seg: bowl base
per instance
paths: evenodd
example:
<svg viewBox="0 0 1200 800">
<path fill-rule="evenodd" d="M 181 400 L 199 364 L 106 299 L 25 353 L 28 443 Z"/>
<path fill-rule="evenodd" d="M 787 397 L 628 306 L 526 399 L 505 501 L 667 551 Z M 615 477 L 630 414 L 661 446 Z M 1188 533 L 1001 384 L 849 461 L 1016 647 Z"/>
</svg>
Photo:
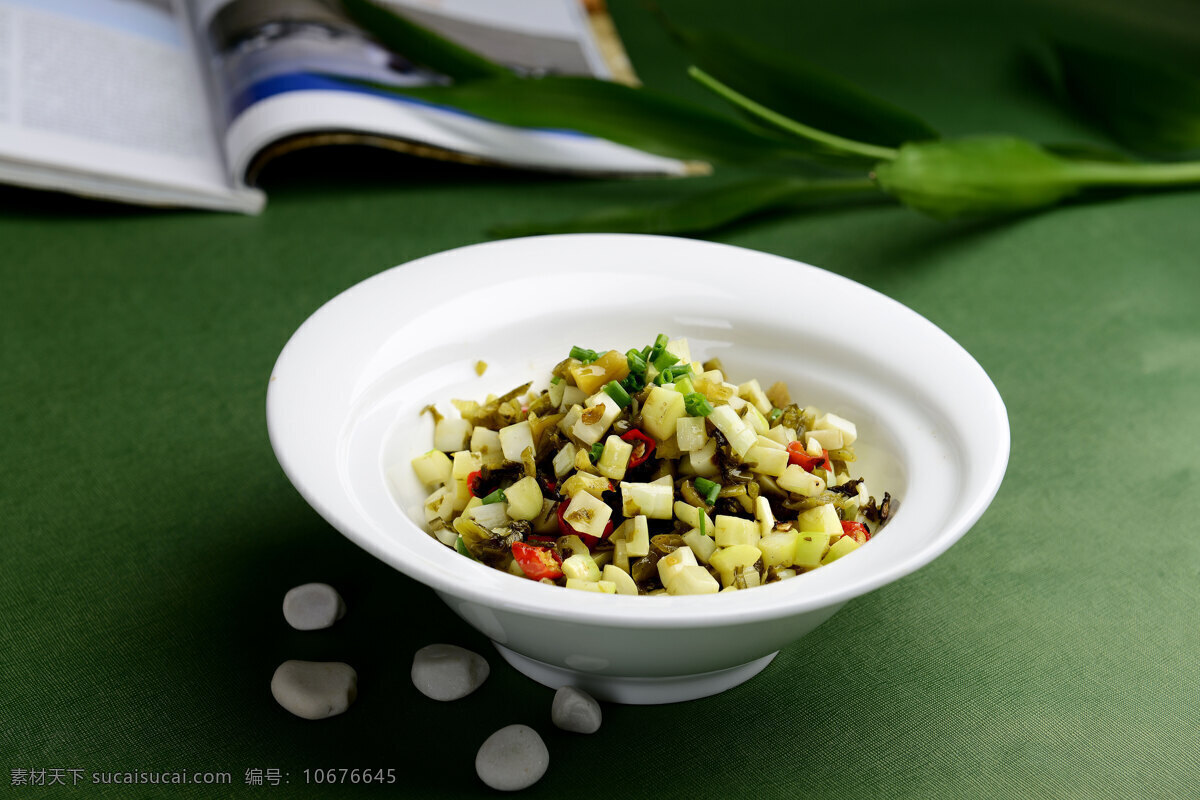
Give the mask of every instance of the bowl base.
<svg viewBox="0 0 1200 800">
<path fill-rule="evenodd" d="M 644 705 L 674 703 L 711 696 L 741 684 L 761 672 L 777 655 L 777 651 L 755 660 L 729 668 L 703 673 L 648 678 L 611 676 L 559 667 L 521 655 L 493 641 L 496 649 L 506 661 L 524 675 L 542 684 L 555 689 L 570 685 L 587 692 L 598 700 L 617 703 Z"/>
</svg>

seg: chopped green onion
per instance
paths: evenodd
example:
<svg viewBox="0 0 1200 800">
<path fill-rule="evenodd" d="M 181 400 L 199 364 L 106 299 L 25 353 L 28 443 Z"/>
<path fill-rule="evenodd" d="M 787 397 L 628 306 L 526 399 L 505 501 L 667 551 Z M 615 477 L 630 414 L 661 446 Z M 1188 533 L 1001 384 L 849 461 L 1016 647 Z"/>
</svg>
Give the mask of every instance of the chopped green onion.
<svg viewBox="0 0 1200 800">
<path fill-rule="evenodd" d="M 655 342 L 645 357 L 648 363 L 653 363 L 662 355 L 669 340 L 665 334 L 659 334 L 656 338 Z"/>
<path fill-rule="evenodd" d="M 622 408 L 628 407 L 632 402 L 629 394 L 616 379 L 607 383 L 604 387 L 604 391 L 610 397 Z"/>
<path fill-rule="evenodd" d="M 655 367 L 661 370 L 679 362 L 679 357 L 668 351 L 665 350 L 652 360 Z"/>
<path fill-rule="evenodd" d="M 481 499 L 481 504 L 486 505 L 508 501 L 503 492 L 503 490 L 499 488 Z"/>
<path fill-rule="evenodd" d="M 783 409 L 775 407 L 771 410 L 768 416 L 768 422 L 773 423 L 781 417 L 783 413 Z"/>
<path fill-rule="evenodd" d="M 469 551 L 465 544 L 464 538 L 460 535 L 456 538 L 455 545 L 455 549 L 461 554 L 474 560 L 474 556 Z"/>
<path fill-rule="evenodd" d="M 639 374 L 644 376 L 647 370 L 647 363 L 645 359 L 639 351 L 632 349 L 626 353 L 628 367 L 631 374 Z"/>
<path fill-rule="evenodd" d="M 585 364 L 593 362 L 599 358 L 599 354 L 594 350 L 582 348 L 574 345 L 569 352 L 570 357 L 578 360 Z"/>
<path fill-rule="evenodd" d="M 717 498 L 721 488 L 719 484 L 699 476 L 694 482 L 697 492 L 701 494 L 709 505 L 713 505 Z"/>
<path fill-rule="evenodd" d="M 695 390 L 690 377 L 685 376 L 678 378 L 674 381 L 675 385 L 675 390 L 680 393 L 686 395 L 693 393 Z"/>
<path fill-rule="evenodd" d="M 591 446 L 589 455 L 593 463 L 597 462 L 604 450 L 604 444 L 600 442 L 596 442 Z"/>
<path fill-rule="evenodd" d="M 705 532 L 706 524 L 706 514 L 702 512 L 698 512 L 697 516 L 698 518 L 698 530 L 701 535 L 706 535 L 706 530 Z M 459 538 L 461 539 L 461 535 Z"/>
<path fill-rule="evenodd" d="M 621 380 L 620 384 L 628 393 L 632 394 L 641 391 L 644 387 L 644 375 L 638 375 L 631 372 L 626 378 Z"/>
<path fill-rule="evenodd" d="M 713 412 L 713 407 L 706 397 L 702 393 L 694 392 L 684 396 L 685 406 L 685 410 L 691 416 L 707 416 Z"/>
<path fill-rule="evenodd" d="M 677 365 L 665 367 L 655 378 L 655 383 L 661 385 L 664 383 L 676 383 L 682 376 L 691 375 L 691 368 L 690 364 L 677 364 Z"/>
<path fill-rule="evenodd" d="M 556 385 L 563 381 L 563 376 L 557 376 L 552 377 L 551 382 L 550 380 L 551 385 Z"/>
</svg>

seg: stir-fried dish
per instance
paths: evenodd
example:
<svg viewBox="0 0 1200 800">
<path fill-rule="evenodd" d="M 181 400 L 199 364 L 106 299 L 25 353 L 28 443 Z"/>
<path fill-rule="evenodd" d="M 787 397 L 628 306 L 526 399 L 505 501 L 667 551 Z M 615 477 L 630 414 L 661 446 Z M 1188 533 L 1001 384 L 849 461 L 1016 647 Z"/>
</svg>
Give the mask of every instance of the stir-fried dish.
<svg viewBox="0 0 1200 800">
<path fill-rule="evenodd" d="M 427 407 L 435 419 L 434 448 L 413 460 L 413 467 L 429 494 L 423 508 L 431 534 L 466 557 L 517 576 L 574 589 L 619 594 L 702 594 L 745 589 L 792 578 L 835 561 L 866 543 L 888 519 L 892 500 L 887 492 L 877 504 L 862 480 L 851 476 L 857 430 L 853 421 L 793 402 L 785 385 L 778 382 L 764 390 L 756 378 L 734 385 L 718 360 L 692 361 L 687 341 L 663 336 L 640 350 L 598 352 L 576 346 L 553 370 L 547 389 L 531 392 L 532 381 L 483 403 L 455 399 L 456 418 Z"/>
</svg>

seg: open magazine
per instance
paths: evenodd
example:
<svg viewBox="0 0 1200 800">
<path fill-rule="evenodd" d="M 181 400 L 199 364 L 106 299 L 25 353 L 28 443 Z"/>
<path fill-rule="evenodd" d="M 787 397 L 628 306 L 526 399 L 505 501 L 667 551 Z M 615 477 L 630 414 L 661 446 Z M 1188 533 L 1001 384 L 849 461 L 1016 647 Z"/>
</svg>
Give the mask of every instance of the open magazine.
<svg viewBox="0 0 1200 800">
<path fill-rule="evenodd" d="M 529 169 L 604 175 L 685 174 L 686 164 L 573 132 L 510 127 L 370 87 L 374 84 L 401 87 L 445 83 L 445 79 L 380 46 L 331 0 L 0 0 L 0 181 L 149 205 L 177 205 L 257 213 L 266 201 L 253 178 L 272 156 L 298 147 L 349 142 L 368 143 L 421 155 Z M 577 0 L 377 0 L 393 10 L 459 44 L 518 71 L 629 80 L 628 64 L 600 3 Z"/>
</svg>

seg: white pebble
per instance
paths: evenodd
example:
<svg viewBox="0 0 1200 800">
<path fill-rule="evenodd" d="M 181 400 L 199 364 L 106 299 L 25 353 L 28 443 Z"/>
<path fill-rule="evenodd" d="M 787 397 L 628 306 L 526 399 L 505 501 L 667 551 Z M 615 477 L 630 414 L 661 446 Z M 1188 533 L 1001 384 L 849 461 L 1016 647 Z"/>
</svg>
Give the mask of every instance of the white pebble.
<svg viewBox="0 0 1200 800">
<path fill-rule="evenodd" d="M 330 627 L 345 614 L 346 609 L 343 599 L 333 587 L 324 583 L 308 583 L 289 590 L 283 599 L 283 614 L 289 625 L 298 630 L 316 630 Z"/>
<path fill-rule="evenodd" d="M 536 731 L 526 725 L 514 724 L 496 731 L 481 745 L 476 758 L 476 771 L 481 780 L 491 788 L 503 791 L 514 791 L 524 789 L 536 783 L 546 772 L 549 762 L 549 754 L 545 744 Z"/>
<path fill-rule="evenodd" d="M 447 644 L 433 644 L 422 648 L 416 652 L 411 669 L 411 678 L 414 685 L 421 693 L 435 700 L 450 701 L 462 698 L 476 690 L 486 679 L 490 673 L 490 666 L 482 656 L 464 648 Z"/>
<path fill-rule="evenodd" d="M 596 732 L 600 728 L 602 716 L 598 702 L 588 694 L 574 687 L 564 685 L 556 692 L 552 706 L 552 722 L 561 729 L 574 732 L 588 734 Z"/>
<path fill-rule="evenodd" d="M 307 719 L 323 719 L 345 712 L 357 697 L 357 675 L 355 670 L 347 664 L 340 662 L 316 662 L 289 660 L 280 665 L 274 673 L 271 683 L 271 690 L 275 699 L 283 708 L 300 717 Z"/>
</svg>

